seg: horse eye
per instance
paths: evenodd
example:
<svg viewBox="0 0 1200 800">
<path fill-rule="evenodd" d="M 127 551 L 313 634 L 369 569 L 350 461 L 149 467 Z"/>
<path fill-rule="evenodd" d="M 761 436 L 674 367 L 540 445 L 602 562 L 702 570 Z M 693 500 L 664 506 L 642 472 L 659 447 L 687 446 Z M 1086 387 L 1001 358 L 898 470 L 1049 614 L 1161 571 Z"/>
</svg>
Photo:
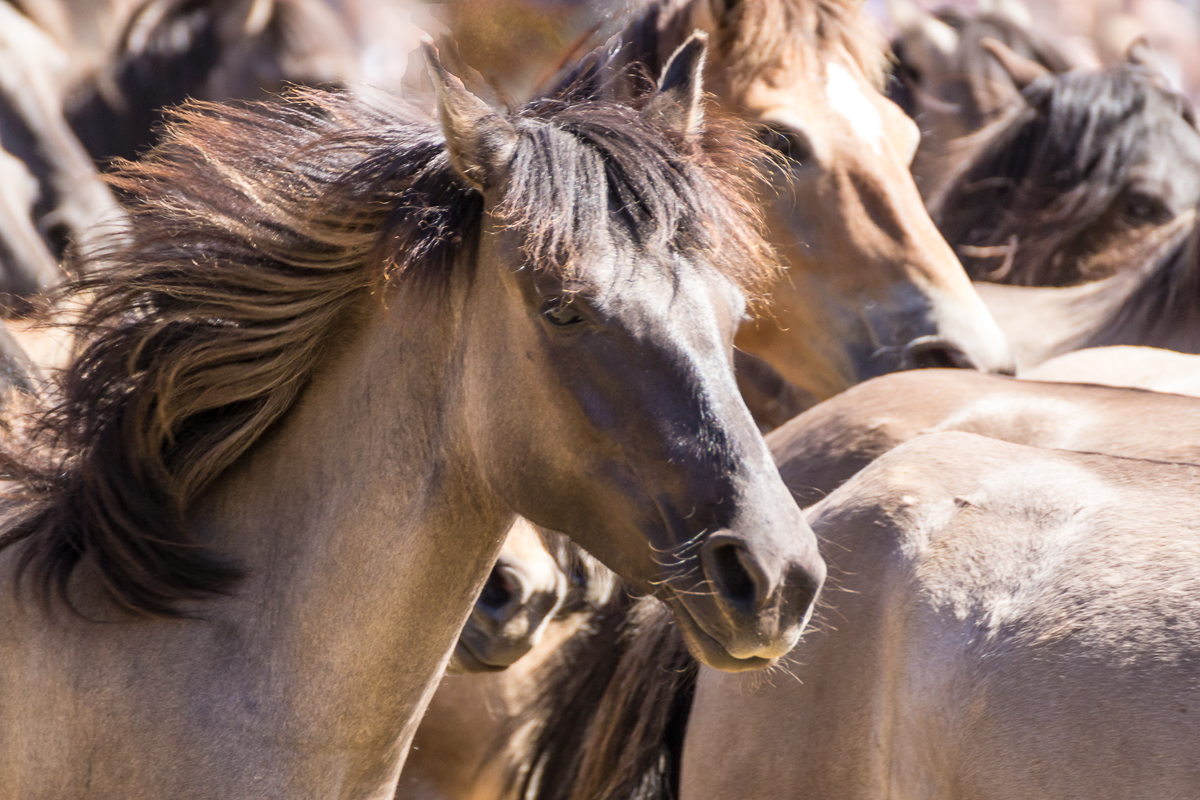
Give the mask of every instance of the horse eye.
<svg viewBox="0 0 1200 800">
<path fill-rule="evenodd" d="M 792 128 L 776 125 L 767 125 L 762 128 L 760 134 L 760 140 L 766 145 L 794 163 L 801 164 L 812 157 L 812 145 L 804 134 Z"/>
<path fill-rule="evenodd" d="M 559 301 L 552 301 L 553 304 L 549 305 L 543 309 L 542 313 L 550 323 L 557 327 L 570 327 L 583 321 L 582 315 L 569 303 L 564 304 Z"/>
<path fill-rule="evenodd" d="M 1171 214 L 1159 198 L 1135 192 L 1129 194 L 1122 203 L 1122 214 L 1133 221 L 1141 223 L 1163 221 Z"/>
</svg>

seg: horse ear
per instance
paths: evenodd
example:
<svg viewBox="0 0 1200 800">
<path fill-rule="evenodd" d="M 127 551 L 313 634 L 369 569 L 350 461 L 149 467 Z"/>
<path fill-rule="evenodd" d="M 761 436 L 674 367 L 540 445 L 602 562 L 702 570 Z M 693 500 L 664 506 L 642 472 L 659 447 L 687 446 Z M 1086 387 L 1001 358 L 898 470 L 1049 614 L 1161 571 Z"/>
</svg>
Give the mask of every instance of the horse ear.
<svg viewBox="0 0 1200 800">
<path fill-rule="evenodd" d="M 481 190 L 493 188 L 502 182 L 515 151 L 518 135 L 511 123 L 466 89 L 462 81 L 447 71 L 440 62 L 437 49 L 427 41 L 422 44 L 432 82 L 435 89 L 437 110 L 451 163 L 464 178 Z"/>
<path fill-rule="evenodd" d="M 703 31 L 696 31 L 670 57 L 660 77 L 657 90 L 648 102 L 642 113 L 646 118 L 663 124 L 688 139 L 698 136 L 703 129 L 704 121 L 702 88 L 708 36 Z"/>
<path fill-rule="evenodd" d="M 888 0 L 887 5 L 889 14 L 894 24 L 904 38 L 916 37 L 944 57 L 952 57 L 957 50 L 959 42 L 959 33 L 955 28 L 935 16 L 912 0 Z M 919 63 L 918 67 L 928 67 Z"/>
<path fill-rule="evenodd" d="M 1022 90 L 1039 78 L 1050 73 L 1048 69 L 1037 62 L 1019 55 L 997 39 L 986 37 L 979 42 L 997 61 L 1009 76 L 1018 90 Z"/>
</svg>

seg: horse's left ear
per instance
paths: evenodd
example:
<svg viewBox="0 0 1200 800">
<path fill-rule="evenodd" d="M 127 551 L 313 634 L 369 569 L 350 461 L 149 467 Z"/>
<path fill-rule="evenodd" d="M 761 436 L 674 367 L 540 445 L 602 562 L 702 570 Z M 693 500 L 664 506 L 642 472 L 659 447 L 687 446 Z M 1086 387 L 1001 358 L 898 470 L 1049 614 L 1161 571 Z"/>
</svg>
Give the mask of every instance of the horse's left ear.
<svg viewBox="0 0 1200 800">
<path fill-rule="evenodd" d="M 643 111 L 645 118 L 664 124 L 689 140 L 700 135 L 704 124 L 703 101 L 703 73 L 707 50 L 708 34 L 697 30 L 670 57 L 660 77 L 657 90 L 647 103 Z"/>
<path fill-rule="evenodd" d="M 516 148 L 518 135 L 511 123 L 466 89 L 463 82 L 446 70 L 440 61 L 437 50 L 430 42 L 424 42 L 422 46 L 426 57 L 430 76 L 436 92 L 437 109 L 451 163 L 464 178 L 481 190 L 493 188 L 503 182 Z"/>
</svg>

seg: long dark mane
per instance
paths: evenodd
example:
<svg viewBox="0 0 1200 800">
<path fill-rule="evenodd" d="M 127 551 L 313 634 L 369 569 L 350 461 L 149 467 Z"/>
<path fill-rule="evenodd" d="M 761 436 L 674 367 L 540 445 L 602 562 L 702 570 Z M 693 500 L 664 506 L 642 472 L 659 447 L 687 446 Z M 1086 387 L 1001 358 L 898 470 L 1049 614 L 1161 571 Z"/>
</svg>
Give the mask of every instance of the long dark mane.
<svg viewBox="0 0 1200 800">
<path fill-rule="evenodd" d="M 8 445 L 5 468 L 20 498 L 0 545 L 22 542 L 21 573 L 38 581 L 44 598 L 62 595 L 76 564 L 88 557 L 114 600 L 130 609 L 153 614 L 176 614 L 178 602 L 233 590 L 240 568 L 193 540 L 183 523 L 194 500 L 291 408 L 348 318 L 389 282 L 435 291 L 472 267 L 482 216 L 483 198 L 451 169 L 438 124 L 396 100 L 305 90 L 280 103 L 235 107 L 200 104 L 175 113 L 161 143 L 143 162 L 120 164 L 111 182 L 129 206 L 131 220 L 121 243 L 96 256 L 65 300 L 83 306 L 77 330 L 77 357 L 60 378 L 54 407 L 43 410 L 29 437 Z M 615 225 L 640 246 L 700 255 L 753 293 L 777 268 L 762 238 L 749 185 L 759 150 L 748 135 L 731 123 L 710 125 L 701 142 L 684 141 L 623 104 L 565 102 L 551 97 L 509 115 L 520 135 L 500 216 L 523 235 L 526 262 L 537 269 L 572 270 Z"/>
<path fill-rule="evenodd" d="M 1127 182 L 1129 171 L 1155 142 L 1154 130 L 1162 121 L 1147 109 L 1152 95 L 1164 98 L 1169 113 L 1189 118 L 1185 99 L 1159 86 L 1152 74 L 1140 67 L 1126 66 L 1108 72 L 1079 72 L 1041 77 L 1023 91 L 1023 100 L 1006 115 L 970 139 L 960 167 L 930 204 L 933 218 L 950 244 L 955 247 L 972 277 L 1024 285 L 1066 285 L 1095 276 L 1081 274 L 1082 265 L 1102 248 L 1097 231 L 1124 224 L 1115 217 L 1107 224 L 1116 199 Z"/>
</svg>

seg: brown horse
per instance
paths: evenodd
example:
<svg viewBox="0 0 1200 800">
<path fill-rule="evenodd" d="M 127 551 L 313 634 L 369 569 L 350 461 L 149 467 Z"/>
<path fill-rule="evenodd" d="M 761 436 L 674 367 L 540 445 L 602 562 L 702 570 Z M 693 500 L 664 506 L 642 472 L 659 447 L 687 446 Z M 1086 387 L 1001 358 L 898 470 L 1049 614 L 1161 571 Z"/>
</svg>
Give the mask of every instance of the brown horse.
<svg viewBox="0 0 1200 800">
<path fill-rule="evenodd" d="M 933 14 L 911 0 L 887 0 L 891 20 L 899 35 L 893 43 L 896 60 L 888 94 L 918 123 L 922 139 L 913 160 L 912 171 L 923 196 L 928 198 L 942 183 L 945 173 L 959 156 L 955 143 L 1000 119 L 1019 94 L 1021 86 L 991 48 L 989 42 L 1000 42 L 1009 50 L 1040 66 L 1044 72 L 1064 73 L 1074 65 L 1052 42 L 1040 36 L 1031 27 L 1027 10 L 1022 13 L 1006 7 L 970 12 L 946 6 Z"/>
<path fill-rule="evenodd" d="M 1071 352 L 1045 362 L 1039 366 L 1022 374 L 1022 378 L 1029 380 L 1095 384 L 1146 389 L 1158 392 L 1200 396 L 1200 355 L 1142 346 L 1110 346 L 1092 348 Z"/>
<path fill-rule="evenodd" d="M 412 735 L 515 513 L 568 534 L 641 588 L 667 598 L 702 659 L 734 670 L 766 666 L 796 644 L 824 575 L 815 544 L 736 391 L 729 351 L 745 294 L 772 271 L 740 174 L 757 150 L 729 126 L 705 127 L 699 102 L 702 43 L 691 41 L 639 112 L 621 104 L 546 102 L 502 117 L 432 62 L 440 125 L 395 102 L 309 92 L 280 107 L 213 107 L 184 113 L 149 160 L 124 166 L 114 179 L 133 207 L 129 241 L 107 254 L 83 283 L 82 347 L 28 448 L 5 459 L 17 486 L 9 496 L 0 568 L 12 589 L 1 602 L 0 797 L 12 798 L 390 797 Z"/>
<path fill-rule="evenodd" d="M 790 269 L 771 288 L 771 305 L 763 315 L 739 332 L 738 346 L 763 358 L 806 394 L 821 400 L 871 376 L 914 366 L 960 366 L 1007 373 L 1014 369 L 1008 348 L 923 206 L 907 167 L 918 140 L 916 125 L 880 93 L 888 55 L 882 33 L 856 0 L 655 0 L 609 43 L 615 55 L 608 65 L 617 71 L 623 61 L 655 75 L 665 59 L 695 27 L 709 32 L 714 42 L 709 62 L 710 88 L 720 106 L 757 125 L 779 157 L 762 200 L 772 240 Z M 620 80 L 612 91 L 623 93 Z"/>
</svg>

